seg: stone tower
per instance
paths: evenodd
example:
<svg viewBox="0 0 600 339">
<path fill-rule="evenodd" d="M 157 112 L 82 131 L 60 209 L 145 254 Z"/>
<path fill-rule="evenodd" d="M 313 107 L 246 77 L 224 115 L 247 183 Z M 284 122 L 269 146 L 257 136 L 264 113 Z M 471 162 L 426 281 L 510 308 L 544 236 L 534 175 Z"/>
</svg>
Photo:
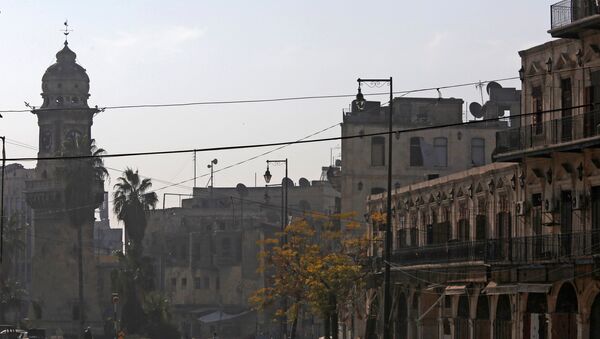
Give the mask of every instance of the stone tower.
<svg viewBox="0 0 600 339">
<path fill-rule="evenodd" d="M 47 69 L 42 79 L 42 91 L 43 103 L 41 107 L 32 111 L 38 117 L 39 133 L 39 160 L 36 167 L 35 179 L 27 183 L 27 202 L 34 210 L 35 237 L 32 270 L 32 305 L 29 317 L 34 326 L 46 328 L 48 334 L 77 335 L 83 325 L 98 328 L 103 327 L 98 300 L 96 261 L 93 252 L 93 233 L 94 211 L 102 201 L 103 186 L 101 182 L 77 186 L 77 193 L 85 203 L 74 202 L 71 188 L 74 184 L 67 173 L 82 160 L 52 160 L 43 158 L 74 154 L 65 153 L 66 145 L 69 140 L 90 141 L 93 117 L 99 110 L 88 107 L 89 89 L 89 79 L 85 69 L 76 63 L 76 55 L 65 40 L 64 48 L 56 54 L 56 62 Z M 81 232 L 83 267 L 83 312 L 81 312 L 79 298 L 79 227 Z M 83 152 L 78 154 L 89 154 L 89 149 Z M 74 218 L 74 210 L 79 214 Z M 101 329 L 93 332 L 100 333 Z"/>
</svg>

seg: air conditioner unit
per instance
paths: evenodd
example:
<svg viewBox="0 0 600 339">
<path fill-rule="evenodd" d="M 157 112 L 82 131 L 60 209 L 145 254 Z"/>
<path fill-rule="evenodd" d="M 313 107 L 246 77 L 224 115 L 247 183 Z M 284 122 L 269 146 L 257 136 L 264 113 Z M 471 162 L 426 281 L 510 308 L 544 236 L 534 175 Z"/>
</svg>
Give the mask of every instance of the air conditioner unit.
<svg viewBox="0 0 600 339">
<path fill-rule="evenodd" d="M 585 208 L 586 202 L 586 198 L 584 194 L 574 194 L 572 198 L 572 209 L 575 210 L 580 210 Z"/>
<path fill-rule="evenodd" d="M 527 208 L 528 206 L 526 201 L 517 201 L 515 205 L 515 211 L 517 216 L 524 216 L 527 212 Z"/>
</svg>

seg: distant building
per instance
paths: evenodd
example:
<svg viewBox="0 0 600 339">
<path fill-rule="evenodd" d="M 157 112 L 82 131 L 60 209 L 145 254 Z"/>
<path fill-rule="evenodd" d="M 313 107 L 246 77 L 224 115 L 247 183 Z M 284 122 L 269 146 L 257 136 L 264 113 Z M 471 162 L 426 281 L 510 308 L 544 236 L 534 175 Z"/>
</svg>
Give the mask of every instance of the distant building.
<svg viewBox="0 0 600 339">
<path fill-rule="evenodd" d="M 15 227 L 24 229 L 19 240 L 24 246 L 24 247 L 12 253 L 4 253 L 8 256 L 11 256 L 13 265 L 9 274 L 9 278 L 19 283 L 27 292 L 26 299 L 31 292 L 32 272 L 31 274 L 33 248 L 35 241 L 34 236 L 33 211 L 27 204 L 25 198 L 25 191 L 26 181 L 30 180 L 34 175 L 34 169 L 28 169 L 17 163 L 6 165 L 5 171 L 4 208 L 5 219 L 13 223 Z"/>
<path fill-rule="evenodd" d="M 159 278 L 158 284 L 168 295 L 181 329 L 186 336 L 207 338 L 216 332 L 219 338 L 242 338 L 262 334 L 275 336 L 280 330 L 280 325 L 272 321 L 273 310 L 259 313 L 252 310 L 248 300 L 254 291 L 268 285 L 268 276 L 258 271 L 259 261 L 258 255 L 263 248 L 258 241 L 274 237 L 282 228 L 281 187 L 246 187 L 240 184 L 235 188 L 194 188 L 193 198 L 183 200 L 180 208 L 150 211 L 144 244 L 147 254 L 154 257 Z M 289 186 L 288 199 L 288 213 L 292 218 L 313 211 L 326 214 L 339 213 L 339 195 L 327 181 L 309 181 L 301 178 L 299 186 Z M 315 325 L 316 319 L 310 318 L 299 321 L 299 331 L 312 338 L 319 337 L 321 328 Z"/>
<path fill-rule="evenodd" d="M 489 121 L 481 123 L 398 133 L 393 135 L 393 150 L 392 183 L 393 187 L 399 187 L 490 163 L 497 131 L 508 127 L 508 121 Z M 368 196 L 386 191 L 387 187 L 388 142 L 386 134 L 342 140 L 341 151 L 342 155 L 341 168 L 337 172 L 334 180 L 341 189 L 342 213 L 356 212 L 358 218 L 362 219 L 365 212 L 365 203 Z M 463 100 L 451 98 L 411 98 L 402 97 L 394 99 L 393 130 L 407 130 L 445 125 L 458 124 L 463 123 Z M 367 134 L 388 131 L 388 107 L 381 107 L 380 102 L 367 102 L 363 110 L 359 110 L 354 100 L 350 112 L 344 114 L 342 126 L 342 137 Z M 499 101 L 490 101 L 476 113 L 478 118 L 494 118 L 508 114 L 518 114 L 519 99 L 518 92 L 514 89 L 503 89 L 497 84 L 490 91 L 490 97 Z"/>
<path fill-rule="evenodd" d="M 94 224 L 94 249 L 96 256 L 103 255 L 112 255 L 117 251 L 123 250 L 123 228 L 111 228 L 110 226 L 108 198 L 108 193 L 104 191 L 104 201 L 100 206 L 98 215 L 99 217 Z"/>
</svg>

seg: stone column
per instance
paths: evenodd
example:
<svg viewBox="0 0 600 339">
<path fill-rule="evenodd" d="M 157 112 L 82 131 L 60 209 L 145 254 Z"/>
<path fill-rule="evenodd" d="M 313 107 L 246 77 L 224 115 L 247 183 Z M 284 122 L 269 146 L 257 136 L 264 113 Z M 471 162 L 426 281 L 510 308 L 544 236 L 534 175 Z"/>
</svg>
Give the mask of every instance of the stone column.
<svg viewBox="0 0 600 339">
<path fill-rule="evenodd" d="M 552 338 L 552 315 L 551 313 L 547 313 L 545 314 L 547 326 L 547 335 L 548 339 L 562 339 L 560 338 Z"/>
<path fill-rule="evenodd" d="M 577 338 L 580 339 L 588 339 L 590 335 L 589 332 L 590 332 L 589 315 L 583 314 L 578 314 L 580 313 L 576 314 L 577 328 L 578 334 Z"/>
<path fill-rule="evenodd" d="M 474 320 L 470 318 L 468 320 L 468 338 L 475 339 L 477 339 L 474 336 Z"/>
</svg>

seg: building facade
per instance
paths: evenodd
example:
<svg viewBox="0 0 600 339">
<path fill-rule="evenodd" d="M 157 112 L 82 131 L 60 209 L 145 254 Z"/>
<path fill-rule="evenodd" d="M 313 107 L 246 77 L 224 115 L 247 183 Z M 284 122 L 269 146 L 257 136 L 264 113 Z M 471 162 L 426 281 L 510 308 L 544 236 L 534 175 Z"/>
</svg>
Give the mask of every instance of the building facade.
<svg viewBox="0 0 600 339">
<path fill-rule="evenodd" d="M 430 181 L 403 187 L 394 191 L 394 241 L 392 276 L 394 283 L 394 335 L 398 338 L 562 338 L 584 339 L 600 337 L 600 280 L 598 259 L 600 252 L 600 123 L 597 112 L 600 60 L 598 52 L 600 15 L 595 1 L 560 1 L 551 7 L 552 25 L 549 34 L 558 39 L 520 52 L 522 67 L 520 74 L 523 81 L 520 122 L 497 134 L 497 145 L 493 155 L 495 163 Z M 385 212 L 385 194 L 370 197 L 369 212 Z M 377 296 L 369 299 L 372 314 L 377 314 Z M 372 225 L 372 233 L 379 234 L 377 225 Z M 375 255 L 382 249 L 373 247 Z"/>
<path fill-rule="evenodd" d="M 181 207 L 154 211 L 149 214 L 144 246 L 150 256 L 154 257 L 159 279 L 157 283 L 168 296 L 182 332 L 189 337 L 210 337 L 216 332 L 219 338 L 275 337 L 280 332 L 281 324 L 272 321 L 274 309 L 256 313 L 248 299 L 255 291 L 268 285 L 268 274 L 258 271 L 260 266 L 259 255 L 263 248 L 259 241 L 276 237 L 282 226 L 282 187 L 246 187 L 241 184 L 234 188 L 194 188 L 193 197 L 182 201 Z M 327 214 L 339 213 L 339 193 L 326 181 L 312 181 L 301 179 L 298 186 L 290 182 L 288 189 L 288 213 L 290 217 L 302 216 L 313 211 Z M 321 328 L 311 316 L 299 322 L 299 333 L 306 338 L 318 337 Z"/>
<path fill-rule="evenodd" d="M 507 121 L 491 121 L 463 126 L 459 126 L 463 121 L 463 99 L 411 98 L 400 97 L 394 99 L 393 130 L 408 130 L 443 125 L 457 125 L 441 129 L 427 129 L 397 133 L 393 137 L 393 150 L 392 183 L 393 187 L 399 187 L 490 163 L 492 152 L 495 147 L 495 135 L 498 130 L 508 126 Z M 343 139 L 341 147 L 342 159 L 341 170 L 336 180 L 340 182 L 343 214 L 354 212 L 361 218 L 365 212 L 365 201 L 369 195 L 384 192 L 387 186 L 387 150 L 388 144 L 386 134 L 361 138 Z M 363 110 L 359 110 L 353 101 L 351 112 L 344 114 L 342 126 L 342 136 L 348 136 L 387 132 L 388 126 L 388 107 L 381 107 L 380 102 L 367 102 Z M 519 98 L 513 98 L 507 109 L 512 112 L 518 111 Z M 497 109 L 498 105 L 486 104 L 490 111 Z"/>
<path fill-rule="evenodd" d="M 4 213 L 10 229 L 10 241 L 15 243 L 11 246 L 11 253 L 4 253 L 11 258 L 4 262 L 10 264 L 8 275 L 8 279 L 16 283 L 27 292 L 24 296 L 26 302 L 31 292 L 32 274 L 32 260 L 34 241 L 33 211 L 27 204 L 25 198 L 25 193 L 26 182 L 34 177 L 34 169 L 26 169 L 22 164 L 14 163 L 6 166 L 5 170 L 4 209 Z M 27 302 L 14 314 L 14 320 L 18 320 L 24 317 L 27 311 Z"/>
</svg>

